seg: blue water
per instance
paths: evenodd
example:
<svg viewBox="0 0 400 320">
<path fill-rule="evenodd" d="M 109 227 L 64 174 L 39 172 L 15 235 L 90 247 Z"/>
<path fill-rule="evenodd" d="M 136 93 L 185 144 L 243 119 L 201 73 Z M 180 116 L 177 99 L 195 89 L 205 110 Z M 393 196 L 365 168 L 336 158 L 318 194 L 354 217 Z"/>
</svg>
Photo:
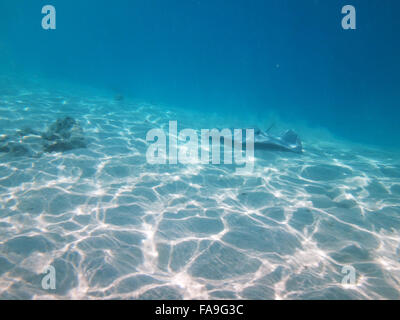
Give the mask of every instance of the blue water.
<svg viewBox="0 0 400 320">
<path fill-rule="evenodd" d="M 89 298 L 150 299 L 154 298 L 313 299 L 383 299 L 400 297 L 399 229 L 400 225 L 400 159 L 399 155 L 400 47 L 400 4 L 396 1 L 232 0 L 61 1 L 49 1 L 57 10 L 57 30 L 43 30 L 41 26 L 43 1 L 22 1 L 1 0 L 0 5 L 0 149 L 9 142 L 29 146 L 29 150 L 3 148 L 0 156 L 0 299 Z M 230 165 L 151 165 L 146 162 L 146 133 L 153 128 L 167 128 L 169 120 L 177 120 L 181 128 L 267 128 L 273 123 L 273 134 L 289 128 L 294 129 L 304 142 L 303 155 L 272 151 L 256 151 L 254 173 L 239 177 Z M 39 135 L 31 133 L 16 139 L 16 131 L 27 127 L 43 132 L 59 118 L 72 116 L 82 129 L 88 146 L 60 152 L 43 152 Z M 356 8 L 357 30 L 343 30 L 341 7 L 350 3 Z M 57 269 L 57 290 L 47 291 L 39 283 L 48 264 Z M 355 267 L 357 283 L 351 286 L 342 285 L 342 266 Z"/>
<path fill-rule="evenodd" d="M 397 40 L 400 27 L 398 16 L 400 5 L 394 0 L 384 4 L 379 1 L 352 1 L 357 10 L 357 31 L 341 29 L 341 7 L 348 3 L 341 1 L 250 1 L 199 1 L 163 0 L 137 1 L 97 1 L 95 6 L 89 1 L 55 1 L 51 2 L 57 9 L 57 30 L 45 33 L 41 27 L 40 1 L 30 1 L 22 5 L 9 1 L 2 1 L 1 37 L 2 53 L 6 58 L 1 60 L 2 69 L 23 72 L 38 72 L 50 77 L 57 77 L 117 90 L 136 97 L 180 107 L 237 113 L 244 109 L 261 114 L 272 109 L 288 117 L 302 117 L 312 124 L 327 127 L 339 135 L 362 142 L 399 146 L 397 125 L 399 96 L 400 44 Z"/>
</svg>

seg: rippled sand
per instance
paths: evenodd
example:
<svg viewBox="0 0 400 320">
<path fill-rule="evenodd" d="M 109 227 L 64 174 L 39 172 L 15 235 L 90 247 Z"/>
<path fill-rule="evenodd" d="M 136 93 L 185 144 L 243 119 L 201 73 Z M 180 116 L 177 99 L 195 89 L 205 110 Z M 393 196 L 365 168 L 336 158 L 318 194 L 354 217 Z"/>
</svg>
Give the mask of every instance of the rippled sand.
<svg viewBox="0 0 400 320">
<path fill-rule="evenodd" d="M 233 165 L 151 165 L 146 163 L 146 132 L 152 128 L 167 128 L 169 120 L 177 120 L 180 128 L 212 128 L 222 124 L 226 127 L 238 126 L 223 119 L 204 119 L 138 102 L 40 89 L 30 91 L 18 89 L 4 90 L 0 96 L 0 134 L 9 134 L 27 125 L 40 131 L 61 116 L 69 115 L 78 120 L 86 134 L 89 147 L 62 153 L 44 154 L 37 158 L 0 155 L 0 299 L 93 298 L 142 299 L 333 299 L 400 298 L 400 163 L 398 154 L 337 142 L 304 140 L 304 155 L 281 152 L 257 151 L 254 172 L 245 176 L 236 174 Z M 56 268 L 57 290 L 44 290 L 41 286 L 44 271 L 50 264 Z M 342 266 L 355 267 L 357 281 L 356 285 L 342 285 Z"/>
</svg>

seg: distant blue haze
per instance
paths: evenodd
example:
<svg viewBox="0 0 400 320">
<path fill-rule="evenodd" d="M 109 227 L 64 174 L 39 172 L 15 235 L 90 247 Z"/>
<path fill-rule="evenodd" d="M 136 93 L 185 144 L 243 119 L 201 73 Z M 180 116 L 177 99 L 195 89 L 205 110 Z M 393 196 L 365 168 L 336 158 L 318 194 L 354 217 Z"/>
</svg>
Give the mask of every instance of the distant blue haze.
<svg viewBox="0 0 400 320">
<path fill-rule="evenodd" d="M 0 5 L 0 70 L 2 74 L 19 73 L 29 78 L 32 74 L 111 89 L 129 96 L 164 105 L 229 113 L 239 116 L 243 113 L 254 113 L 262 117 L 273 111 L 290 120 L 299 118 L 313 126 L 322 126 L 337 135 L 353 141 L 384 146 L 400 146 L 399 116 L 400 86 L 400 2 L 395 0 L 348 0 L 344 1 L 292 0 L 117 0 L 110 1 L 54 0 L 1 0 Z M 57 10 L 57 31 L 44 31 L 41 27 L 41 7 L 46 4 L 53 4 Z M 350 3 L 357 8 L 357 30 L 344 31 L 341 27 L 341 7 Z"/>
</svg>

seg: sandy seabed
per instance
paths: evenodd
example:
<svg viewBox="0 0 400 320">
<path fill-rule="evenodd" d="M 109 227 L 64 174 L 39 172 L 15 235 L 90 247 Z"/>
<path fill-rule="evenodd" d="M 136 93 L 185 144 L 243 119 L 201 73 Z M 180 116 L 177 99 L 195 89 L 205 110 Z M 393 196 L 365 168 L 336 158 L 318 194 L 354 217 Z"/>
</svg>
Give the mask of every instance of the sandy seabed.
<svg viewBox="0 0 400 320">
<path fill-rule="evenodd" d="M 0 96 L 0 135 L 10 135 L 17 129 L 28 126 L 36 130 L 43 130 L 58 118 L 67 115 L 79 121 L 88 143 L 87 148 L 44 154 L 38 157 L 16 156 L 0 152 L 0 299 L 240 299 L 400 299 L 400 156 L 394 152 L 342 142 L 304 139 L 304 153 L 300 155 L 284 152 L 256 151 L 254 171 L 250 174 L 237 175 L 233 165 L 151 165 L 146 162 L 146 133 L 153 128 L 168 128 L 168 120 L 177 120 L 181 128 L 195 128 L 232 127 L 238 124 L 217 116 L 205 119 L 148 104 L 98 96 L 74 94 L 61 90 L 48 92 L 44 89 L 27 90 L 22 88 L 2 92 Z M 50 264 L 56 269 L 56 290 L 46 290 L 41 287 L 43 273 Z M 356 284 L 343 286 L 342 266 L 352 266 L 356 272 Z"/>
</svg>

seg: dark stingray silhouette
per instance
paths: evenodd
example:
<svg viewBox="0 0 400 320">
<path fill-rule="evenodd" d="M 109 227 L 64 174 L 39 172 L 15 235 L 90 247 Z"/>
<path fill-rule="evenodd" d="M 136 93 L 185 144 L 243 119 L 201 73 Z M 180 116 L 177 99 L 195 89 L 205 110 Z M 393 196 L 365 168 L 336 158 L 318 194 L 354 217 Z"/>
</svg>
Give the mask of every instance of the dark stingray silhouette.
<svg viewBox="0 0 400 320">
<path fill-rule="evenodd" d="M 298 135 L 292 130 L 288 130 L 284 132 L 281 136 L 274 136 L 268 133 L 269 130 L 262 131 L 264 130 L 256 129 L 255 134 L 254 145 L 256 149 L 262 149 L 282 151 L 289 151 L 297 153 L 302 153 L 303 151 L 302 143 Z"/>
</svg>

